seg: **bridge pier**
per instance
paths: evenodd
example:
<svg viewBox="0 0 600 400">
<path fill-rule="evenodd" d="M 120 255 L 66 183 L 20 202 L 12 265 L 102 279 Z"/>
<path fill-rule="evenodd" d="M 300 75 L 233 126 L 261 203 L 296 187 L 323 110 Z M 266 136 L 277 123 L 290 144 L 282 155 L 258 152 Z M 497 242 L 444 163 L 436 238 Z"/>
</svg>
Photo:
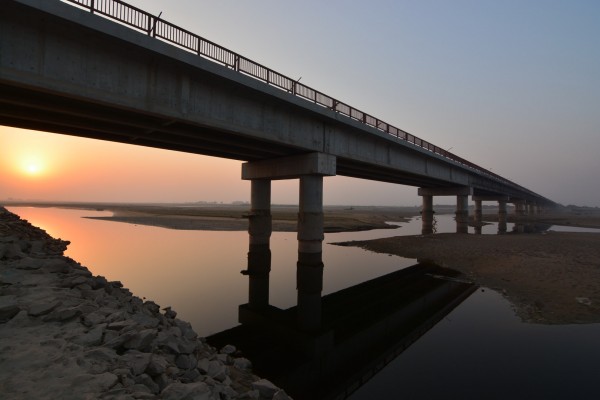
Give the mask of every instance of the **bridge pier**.
<svg viewBox="0 0 600 400">
<path fill-rule="evenodd" d="M 266 308 L 269 303 L 269 277 L 271 266 L 270 238 L 272 231 L 272 219 L 270 210 L 271 202 L 271 181 L 267 179 L 255 179 L 251 181 L 251 210 L 248 216 L 249 222 L 248 228 L 249 238 L 248 268 L 245 272 L 249 277 L 249 308 L 258 309 Z"/>
<path fill-rule="evenodd" d="M 302 155 L 242 163 L 242 179 L 252 181 L 252 209 L 249 228 L 251 245 L 264 246 L 268 241 L 266 231 L 270 237 L 271 229 L 270 200 L 270 180 L 300 178 L 298 225 L 297 229 L 298 249 L 297 272 L 297 322 L 300 329 L 307 331 L 319 330 L 321 323 L 321 296 L 323 281 L 322 242 L 324 238 L 323 221 L 323 177 L 336 175 L 336 157 L 322 153 L 310 153 Z M 264 283 L 257 284 L 255 303 L 261 306 L 264 304 Z M 265 260 L 266 254 L 263 248 L 262 253 Z M 267 200 L 269 204 L 268 211 L 266 206 Z"/>
<path fill-rule="evenodd" d="M 484 201 L 494 201 L 498 202 L 498 234 L 506 233 L 507 227 L 507 212 L 506 205 L 509 200 L 509 196 L 483 196 L 473 195 L 472 198 L 476 205 L 476 217 L 475 219 L 477 223 L 477 204 L 480 203 L 480 204 Z M 482 219 L 482 214 L 479 218 L 479 225 L 483 224 Z"/>
<path fill-rule="evenodd" d="M 434 215 L 433 206 L 433 196 L 429 195 L 422 195 L 422 209 L 421 213 L 422 223 L 422 234 L 425 235 L 429 234 L 433 234 L 433 219 Z"/>
<path fill-rule="evenodd" d="M 483 212 L 482 211 L 482 200 L 480 199 L 476 199 L 474 195 L 473 198 L 475 206 L 474 213 L 474 217 L 475 233 L 477 234 L 481 234 L 482 232 L 482 224 L 483 226 L 482 216 Z"/>
<path fill-rule="evenodd" d="M 455 214 L 456 224 L 456 233 L 468 233 L 468 196 L 473 194 L 473 189 L 470 187 L 463 187 L 443 188 L 418 188 L 418 195 L 423 197 L 422 224 L 422 234 L 431 234 L 433 229 L 431 229 L 433 218 L 433 196 L 456 196 L 457 200 L 457 205 Z"/>
<path fill-rule="evenodd" d="M 499 219 L 498 226 L 498 233 L 501 234 L 506 233 L 507 229 L 507 204 L 508 198 L 504 199 L 506 200 L 499 200 L 498 203 L 498 221 Z"/>
</svg>

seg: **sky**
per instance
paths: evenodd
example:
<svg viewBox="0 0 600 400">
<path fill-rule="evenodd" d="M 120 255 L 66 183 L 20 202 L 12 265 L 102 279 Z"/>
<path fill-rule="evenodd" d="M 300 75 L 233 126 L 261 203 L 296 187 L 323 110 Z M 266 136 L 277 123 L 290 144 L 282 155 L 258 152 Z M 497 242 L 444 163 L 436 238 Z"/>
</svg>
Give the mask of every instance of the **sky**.
<svg viewBox="0 0 600 400">
<path fill-rule="evenodd" d="M 273 0 L 129 0 L 129 3 L 195 33 L 336 98 L 562 204 L 600 206 L 600 2 L 595 0 L 514 0 L 492 1 L 443 0 L 299 1 Z M 250 183 L 241 180 L 241 162 L 0 126 L 0 199 L 149 202 L 249 201 Z M 370 205 L 419 205 L 416 188 L 341 177 L 327 177 L 324 181 L 325 204 Z M 298 204 L 298 180 L 273 182 L 272 203 Z M 452 204 L 452 198 L 436 198 L 436 203 Z"/>
</svg>

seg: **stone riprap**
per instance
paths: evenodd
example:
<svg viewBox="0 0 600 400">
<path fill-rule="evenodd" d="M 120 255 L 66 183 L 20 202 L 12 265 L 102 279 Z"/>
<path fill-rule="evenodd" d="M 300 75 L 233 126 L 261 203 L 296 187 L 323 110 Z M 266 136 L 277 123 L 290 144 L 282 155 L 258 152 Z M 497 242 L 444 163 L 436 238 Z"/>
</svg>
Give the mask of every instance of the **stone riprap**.
<svg viewBox="0 0 600 400">
<path fill-rule="evenodd" d="M 270 382 L 252 374 L 250 361 L 242 357 L 235 347 L 230 345 L 218 350 L 210 346 L 194 332 L 190 324 L 177 318 L 175 311 L 168 307 L 162 309 L 152 301 L 145 301 L 135 296 L 119 282 L 109 282 L 103 277 L 94 275 L 86 268 L 63 254 L 69 242 L 52 238 L 44 231 L 0 207 L 0 392 L 3 399 L 152 399 L 179 400 L 267 399 L 284 400 L 290 397 Z"/>
</svg>

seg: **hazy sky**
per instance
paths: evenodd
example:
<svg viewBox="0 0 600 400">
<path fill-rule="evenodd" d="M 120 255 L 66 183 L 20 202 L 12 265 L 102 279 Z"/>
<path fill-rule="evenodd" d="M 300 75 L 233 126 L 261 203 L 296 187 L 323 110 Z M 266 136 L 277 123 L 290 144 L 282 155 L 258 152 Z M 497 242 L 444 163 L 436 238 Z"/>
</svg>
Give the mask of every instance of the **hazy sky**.
<svg viewBox="0 0 600 400">
<path fill-rule="evenodd" d="M 243 55 L 328 94 L 467 159 L 562 204 L 600 206 L 600 1 L 593 0 L 413 1 L 389 0 L 354 1 L 212 0 L 128 0 L 132 4 L 163 18 Z M 249 200 L 249 184 L 240 180 L 240 162 L 0 127 L 0 197 L 57 200 L 145 201 Z M 325 178 L 325 202 L 331 204 L 360 204 L 411 205 L 420 204 L 416 188 L 337 177 Z M 274 182 L 273 203 L 297 203 L 297 181 Z M 450 203 L 450 198 L 435 201 Z"/>
</svg>

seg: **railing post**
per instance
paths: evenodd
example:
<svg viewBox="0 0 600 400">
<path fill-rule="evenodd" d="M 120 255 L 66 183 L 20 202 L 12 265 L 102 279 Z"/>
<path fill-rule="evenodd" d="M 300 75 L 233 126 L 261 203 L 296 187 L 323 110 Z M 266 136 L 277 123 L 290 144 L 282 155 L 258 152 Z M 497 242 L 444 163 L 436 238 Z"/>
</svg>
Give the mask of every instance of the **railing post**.
<svg viewBox="0 0 600 400">
<path fill-rule="evenodd" d="M 93 14 L 95 10 L 95 0 L 91 0 L 90 7 L 90 12 Z"/>
</svg>

